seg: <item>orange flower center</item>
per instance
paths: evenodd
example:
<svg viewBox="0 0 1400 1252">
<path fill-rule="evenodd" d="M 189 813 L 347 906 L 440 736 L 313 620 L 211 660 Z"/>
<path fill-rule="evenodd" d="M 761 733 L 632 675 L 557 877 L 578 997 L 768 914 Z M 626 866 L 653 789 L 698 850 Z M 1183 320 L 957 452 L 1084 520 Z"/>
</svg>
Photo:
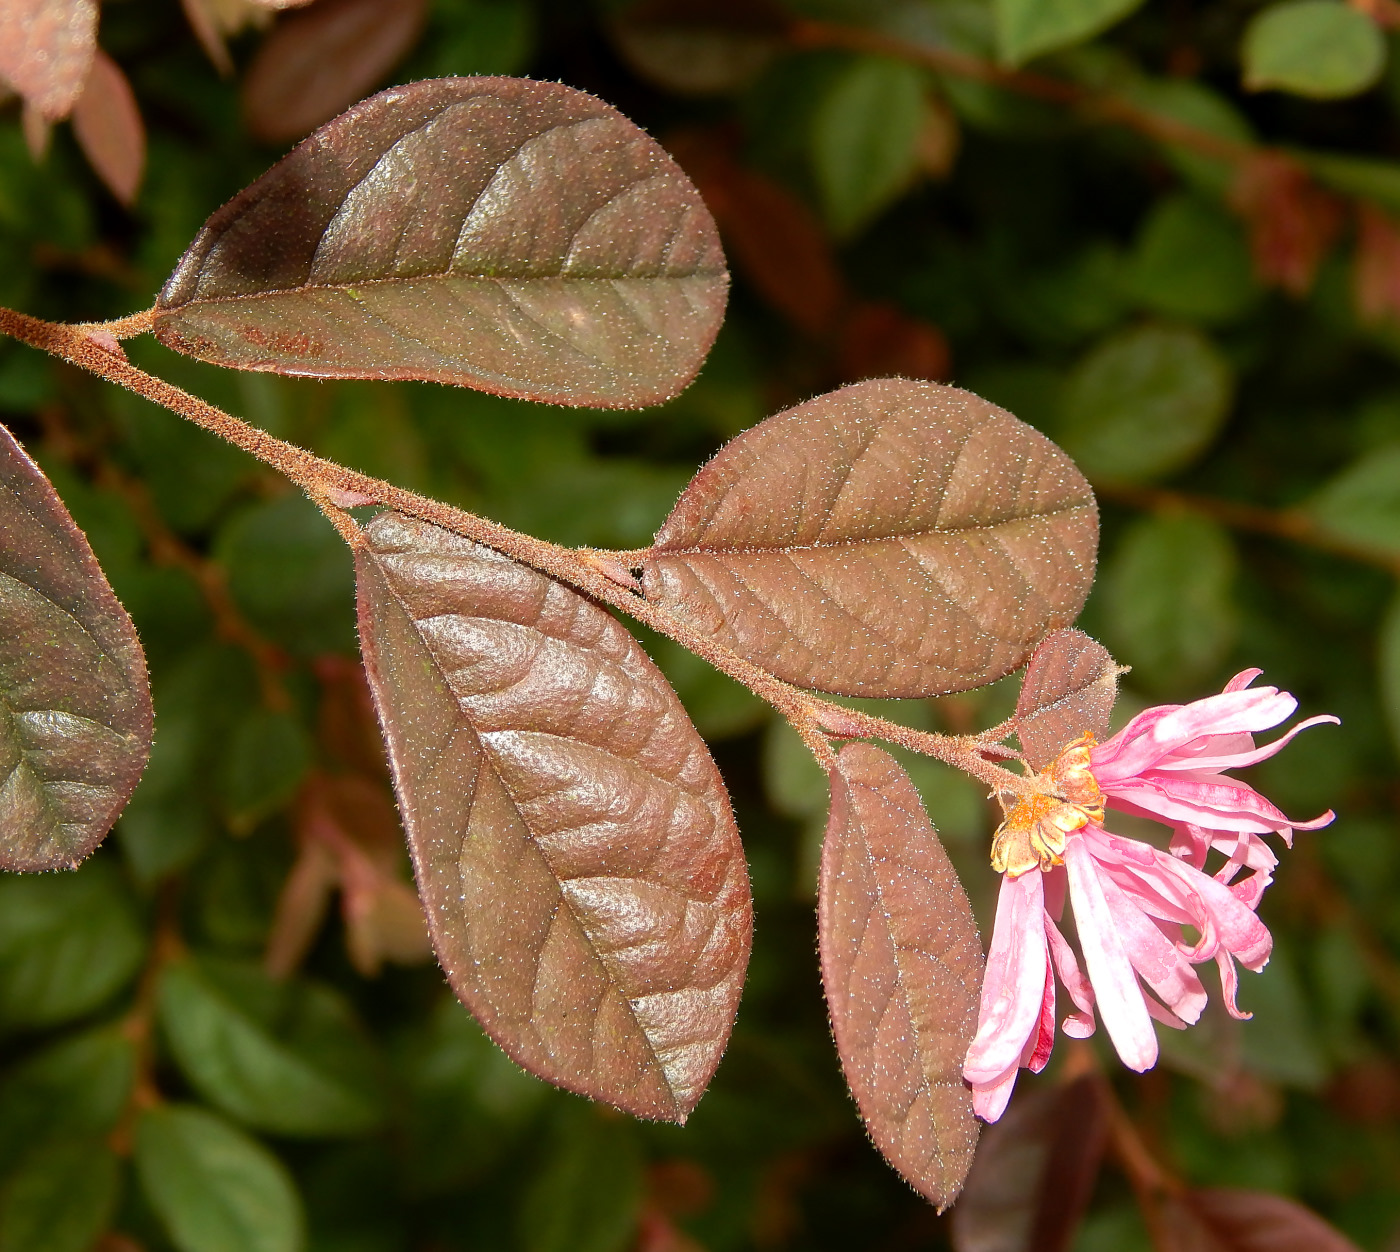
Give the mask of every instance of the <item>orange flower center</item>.
<svg viewBox="0 0 1400 1252">
<path fill-rule="evenodd" d="M 1103 821 L 1103 797 L 1090 768 L 1090 753 L 1097 740 L 1091 735 L 1085 735 L 1065 747 L 1048 768 L 1036 776 L 1045 789 L 1016 802 L 994 835 L 990 859 L 994 871 L 1016 877 L 1038 867 L 1043 871 L 1062 864 L 1067 837 L 1091 821 Z"/>
</svg>

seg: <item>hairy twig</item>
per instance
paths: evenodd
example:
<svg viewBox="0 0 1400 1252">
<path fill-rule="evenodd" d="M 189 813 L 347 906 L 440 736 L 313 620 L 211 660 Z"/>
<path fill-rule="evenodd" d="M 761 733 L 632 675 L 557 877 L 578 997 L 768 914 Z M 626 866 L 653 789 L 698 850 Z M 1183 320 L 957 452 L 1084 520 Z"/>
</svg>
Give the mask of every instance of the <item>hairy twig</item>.
<svg viewBox="0 0 1400 1252">
<path fill-rule="evenodd" d="M 315 500 L 353 549 L 362 549 L 366 540 L 344 508 L 377 503 L 460 534 L 541 571 L 626 614 L 683 645 L 769 703 L 790 721 L 826 769 L 833 767 L 834 754 L 824 732 L 841 737 L 877 738 L 913 749 L 961 769 L 989 785 L 995 792 L 1022 795 L 1039 790 L 1043 784 L 995 764 L 991 758 L 1015 755 L 976 736 L 948 736 L 915 730 L 834 704 L 786 682 L 695 629 L 618 580 L 614 571 L 600 569 L 599 554 L 592 549 L 576 550 L 528 536 L 490 520 L 346 468 L 271 435 L 134 366 L 105 342 L 112 332 L 104 326 L 91 333 L 79 327 L 47 322 L 12 310 L 0 309 L 0 331 L 115 383 L 221 437 L 280 472 Z M 137 325 L 140 315 L 122 322 Z"/>
</svg>

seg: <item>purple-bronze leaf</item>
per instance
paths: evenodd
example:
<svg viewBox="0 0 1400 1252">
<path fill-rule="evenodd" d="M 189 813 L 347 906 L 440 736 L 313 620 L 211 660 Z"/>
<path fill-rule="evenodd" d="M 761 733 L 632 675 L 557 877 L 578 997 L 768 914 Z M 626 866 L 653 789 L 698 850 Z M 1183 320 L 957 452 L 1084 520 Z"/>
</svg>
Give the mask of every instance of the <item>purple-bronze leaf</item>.
<svg viewBox="0 0 1400 1252">
<path fill-rule="evenodd" d="M 101 841 L 126 804 L 145 767 L 151 744 L 152 709 L 144 656 L 133 625 L 108 584 L 88 544 L 42 471 L 4 428 L 0 426 L 0 870 L 36 871 L 75 866 Z"/>
<path fill-rule="evenodd" d="M 546 576 L 439 528 L 388 512 L 369 524 L 357 556 L 361 640 L 434 945 L 453 988 L 491 1036 L 523 1067 L 551 1082 L 647 1117 L 683 1122 L 710 1080 L 729 1037 L 751 946 L 751 905 L 743 851 L 719 773 L 670 686 L 630 634 L 606 612 Z"/>
<path fill-rule="evenodd" d="M 1120 669 L 1104 646 L 1076 629 L 1052 631 L 1036 648 L 1028 664 L 1014 714 L 1015 728 L 1026 760 L 1035 770 L 1045 769 L 1065 745 L 1089 733 L 1101 740 L 1107 735 L 1110 715 L 1115 701 Z"/>
<path fill-rule="evenodd" d="M 163 289 L 154 314 L 155 335 L 172 348 L 221 365 L 310 376 L 430 380 L 559 404 L 636 408 L 669 399 L 690 382 L 708 351 L 723 315 L 729 281 L 713 220 L 693 185 L 657 143 L 605 102 L 559 83 L 483 77 L 427 80 L 379 93 L 326 124 L 209 219 Z"/>
<path fill-rule="evenodd" d="M 1040 1087 L 1018 1091 L 1008 1111 L 984 1133 L 964 1191 L 952 1216 L 952 1241 L 956 1252 L 1064 1252 L 1073 1246 L 1097 1179 L 1108 1137 L 1109 1107 L 1101 1077 L 1090 1073 L 1060 1088 Z"/>
<path fill-rule="evenodd" d="M 646 596 L 717 641 L 797 685 L 850 695 L 919 697 L 977 687 L 1018 667 L 1047 630 L 1067 624 L 1078 614 L 1093 579 L 1098 512 L 1088 483 L 1057 445 L 1011 415 L 964 390 L 932 383 L 885 378 L 851 385 L 771 417 L 728 443 L 690 482 L 642 563 Z"/>
<path fill-rule="evenodd" d="M 1275 1194 L 1231 1188 L 1191 1190 L 1167 1197 L 1158 1205 L 1154 1227 L 1161 1252 L 1360 1252 L 1357 1245 L 1313 1212 L 1293 1200 Z"/>
<path fill-rule="evenodd" d="M 822 855 L 819 898 L 819 939 L 822 973 L 834 1036 L 847 1081 L 875 1145 L 910 1184 L 942 1209 L 956 1197 L 973 1158 L 979 1129 L 960 1070 L 975 1029 L 984 958 L 969 903 L 907 774 L 887 752 L 860 742 L 842 748 L 831 776 L 831 809 Z"/>
</svg>

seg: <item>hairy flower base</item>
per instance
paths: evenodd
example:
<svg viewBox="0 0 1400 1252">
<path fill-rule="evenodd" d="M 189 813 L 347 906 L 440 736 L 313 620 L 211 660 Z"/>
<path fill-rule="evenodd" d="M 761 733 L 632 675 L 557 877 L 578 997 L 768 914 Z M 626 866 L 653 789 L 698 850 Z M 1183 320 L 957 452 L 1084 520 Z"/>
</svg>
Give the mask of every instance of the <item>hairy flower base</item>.
<svg viewBox="0 0 1400 1252">
<path fill-rule="evenodd" d="M 982 994 L 978 1029 L 963 1065 L 978 1116 L 993 1122 L 1004 1112 L 1020 1067 L 1038 1072 L 1050 1058 L 1056 1015 L 1056 975 L 1075 1006 L 1060 1027 L 1071 1038 L 1093 1034 L 1096 1010 L 1124 1064 L 1141 1072 L 1156 1063 L 1158 1047 L 1152 1019 L 1178 1029 L 1198 1021 L 1208 998 L 1194 966 L 1213 959 L 1219 967 L 1225 1005 L 1238 1018 L 1236 961 L 1257 972 L 1269 959 L 1272 937 L 1254 913 L 1278 861 L 1261 836 L 1275 832 L 1290 846 L 1293 829 L 1318 829 L 1334 818 L 1330 811 L 1312 822 L 1296 825 L 1249 785 L 1222 773 L 1272 756 L 1305 727 L 1338 720 L 1327 715 L 1305 720 L 1272 744 L 1256 748 L 1252 733 L 1276 725 L 1297 709 L 1294 697 L 1271 687 L 1249 688 L 1259 670 L 1238 674 L 1219 695 L 1183 705 L 1147 709 L 1101 746 L 1087 736 L 1069 745 L 1040 777 L 1046 792 L 1016 804 L 994 838 L 991 863 L 1003 876 Z M 1164 822 L 1173 829 L 1169 852 L 1111 833 L 1103 826 L 1104 805 Z M 1059 928 L 1067 895 L 1072 905 L 1083 965 Z M 1226 858 L 1214 875 L 1203 870 L 1212 849 Z"/>
</svg>

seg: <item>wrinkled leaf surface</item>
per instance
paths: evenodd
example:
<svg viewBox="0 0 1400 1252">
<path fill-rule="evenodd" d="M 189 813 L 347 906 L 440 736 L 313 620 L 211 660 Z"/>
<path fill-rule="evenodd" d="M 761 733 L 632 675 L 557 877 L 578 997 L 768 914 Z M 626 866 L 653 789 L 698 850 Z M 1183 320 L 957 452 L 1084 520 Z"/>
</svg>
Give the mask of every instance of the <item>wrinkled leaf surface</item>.
<svg viewBox="0 0 1400 1252">
<path fill-rule="evenodd" d="M 371 522 L 357 557 L 362 642 L 436 950 L 453 987 L 492 1037 L 523 1067 L 560 1085 L 648 1117 L 683 1120 L 706 1087 L 727 1041 L 749 954 L 751 911 L 745 863 L 723 785 L 707 751 L 669 686 L 629 633 L 605 612 L 543 575 L 426 523 L 387 512 Z"/>
<path fill-rule="evenodd" d="M 301 138 L 360 99 L 383 81 L 419 38 L 427 11 L 423 0 L 321 0 L 306 11 L 283 19 L 259 48 L 244 78 L 242 90 L 244 112 L 252 135 L 274 144 Z"/>
<path fill-rule="evenodd" d="M 966 1186 L 952 1217 L 952 1235 L 955 1252 L 1063 1252 L 1074 1245 L 1079 1225 L 1093 1192 L 1107 1140 L 1108 1108 L 1099 1077 L 1090 1074 L 1058 1089 L 1039 1087 L 1020 1090 L 1002 1119 L 986 1128 Z"/>
<path fill-rule="evenodd" d="M 82 90 L 96 47 L 98 12 L 95 0 L 6 0 L 0 7 L 0 75 L 44 117 L 54 121 L 67 115 Z"/>
<path fill-rule="evenodd" d="M 562 84 L 503 78 L 455 78 L 423 81 L 378 94 L 324 126 L 208 221 L 159 296 L 154 332 L 169 347 L 222 365 L 316 376 L 431 380 L 563 404 L 621 407 L 649 405 L 671 397 L 694 376 L 719 327 L 729 283 L 713 222 L 691 182 L 653 140 L 609 105 Z"/>
<path fill-rule="evenodd" d="M 703 468 L 683 493 L 643 563 L 645 594 L 698 629 L 797 685 L 852 695 L 913 698 L 977 687 L 1016 668 L 1046 631 L 1074 620 L 1093 580 L 1098 514 L 1087 482 L 1060 448 L 1005 411 L 957 388 L 892 378 L 855 384 L 780 413 L 737 437 Z"/>
<path fill-rule="evenodd" d="M 882 1153 L 919 1192 L 942 1208 L 953 1201 L 972 1161 L 979 1129 L 960 1070 L 975 1029 L 983 963 L 982 951 L 967 897 L 926 815 L 911 779 L 887 752 L 859 742 L 843 747 L 832 775 L 831 811 L 822 856 L 819 908 L 821 966 L 835 1039 L 845 1075 L 869 1132 Z"/>
<path fill-rule="evenodd" d="M 1116 697 L 1119 668 L 1105 647 L 1080 631 L 1069 629 L 1052 632 L 1038 645 L 1027 667 L 1015 711 L 1016 730 L 1026 760 L 1035 770 L 1045 769 L 1066 744 L 1088 733 L 1101 740 L 1107 735 L 1109 719 Z"/>
<path fill-rule="evenodd" d="M 150 752 L 152 708 L 143 652 L 130 619 L 114 595 L 88 545 L 49 482 L 8 431 L 0 427 L 0 869 L 34 871 L 74 865 L 88 855 L 112 826 L 138 782 Z"/>
</svg>

